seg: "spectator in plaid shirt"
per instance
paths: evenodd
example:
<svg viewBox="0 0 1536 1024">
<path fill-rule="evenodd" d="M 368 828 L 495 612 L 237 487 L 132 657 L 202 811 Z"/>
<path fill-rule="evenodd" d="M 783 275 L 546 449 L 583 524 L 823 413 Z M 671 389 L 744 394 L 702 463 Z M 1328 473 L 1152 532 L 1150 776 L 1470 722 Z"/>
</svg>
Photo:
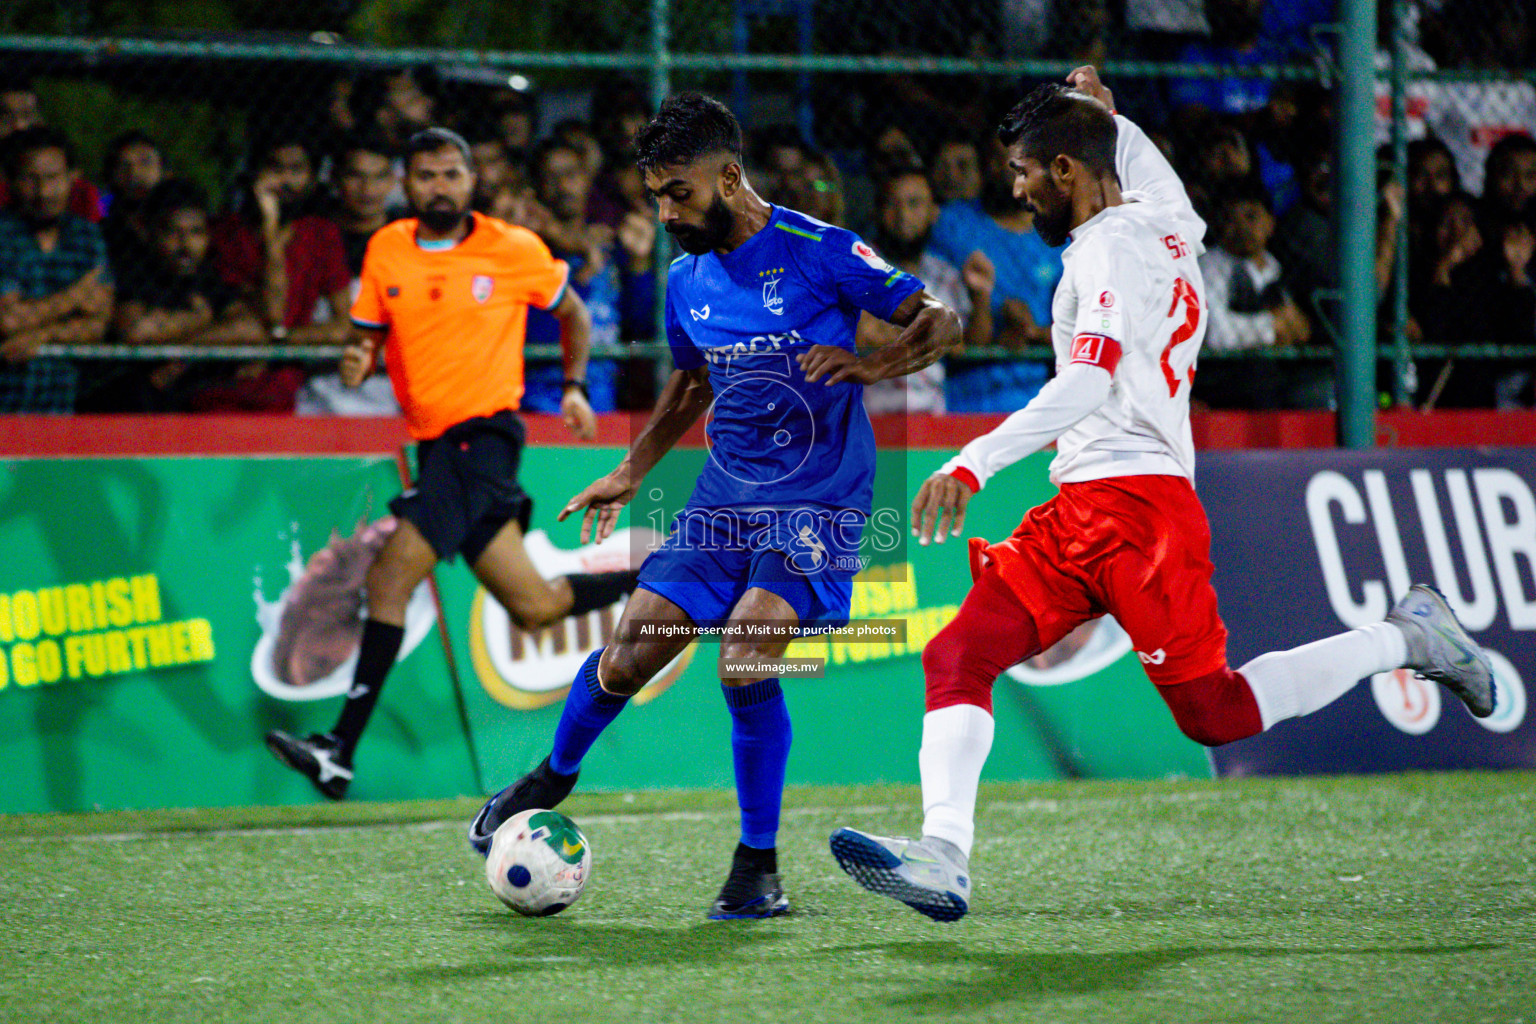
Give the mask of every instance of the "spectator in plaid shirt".
<svg viewBox="0 0 1536 1024">
<path fill-rule="evenodd" d="M 86 344 L 102 340 L 113 305 L 113 283 L 103 238 L 96 225 L 68 212 L 74 165 L 70 145 L 63 135 L 50 128 L 37 126 L 14 133 L 5 140 L 4 173 L 15 200 L 14 209 L 0 211 L 0 359 L 0 412 L 73 412 L 79 380 L 78 368 L 63 360 L 33 358 L 44 344 Z"/>
</svg>

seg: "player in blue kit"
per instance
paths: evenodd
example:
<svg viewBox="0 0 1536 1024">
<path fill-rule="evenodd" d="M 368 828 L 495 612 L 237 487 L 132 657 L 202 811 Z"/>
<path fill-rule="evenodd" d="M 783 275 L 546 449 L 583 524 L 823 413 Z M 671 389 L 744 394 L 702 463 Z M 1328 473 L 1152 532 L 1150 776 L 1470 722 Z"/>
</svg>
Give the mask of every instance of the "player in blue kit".
<svg viewBox="0 0 1536 1024">
<path fill-rule="evenodd" d="M 618 467 L 571 499 L 559 518 L 583 511 L 582 541 L 607 537 L 647 473 L 708 409 L 709 459 L 664 545 L 648 557 L 611 643 L 585 661 L 566 699 L 549 758 L 487 803 L 470 825 L 470 843 L 485 853 L 497 826 L 521 810 L 554 807 L 570 793 L 587 750 L 633 695 L 691 642 L 700 627 L 721 627 L 721 682 L 729 713 L 742 833 L 728 878 L 708 914 L 711 919 L 771 917 L 789 910 L 776 862 L 776 837 L 792 728 L 778 677 L 755 665 L 781 658 L 798 626 L 836 626 L 847 621 L 861 533 L 871 511 L 875 458 L 874 436 L 862 402 L 862 385 L 923 369 L 961 341 L 960 319 L 911 276 L 888 265 L 854 234 L 761 200 L 743 175 L 741 128 L 724 105 L 694 93 L 671 98 L 635 137 L 638 161 L 662 224 L 685 252 L 668 270 L 667 337 L 677 364 L 649 420 Z M 895 341 L 860 357 L 853 338 L 861 310 L 905 328 Z"/>
</svg>

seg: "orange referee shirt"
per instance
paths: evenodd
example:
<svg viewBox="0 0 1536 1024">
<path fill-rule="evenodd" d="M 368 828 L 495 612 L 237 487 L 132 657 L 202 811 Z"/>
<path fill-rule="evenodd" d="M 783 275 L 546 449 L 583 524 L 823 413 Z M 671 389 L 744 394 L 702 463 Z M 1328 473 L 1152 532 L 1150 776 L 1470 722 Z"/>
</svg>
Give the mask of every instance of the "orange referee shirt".
<svg viewBox="0 0 1536 1024">
<path fill-rule="evenodd" d="M 553 257 L 545 244 L 531 231 L 474 212 L 472 232 L 451 250 L 423 250 L 416 242 L 417 220 L 399 220 L 377 231 L 369 241 L 351 317 L 358 327 L 386 331 L 386 362 L 393 386 L 413 437 L 419 440 L 436 438 L 448 428 L 470 418 L 518 408 L 524 390 L 523 353 L 528 305 L 551 310 L 562 301 L 568 279 L 568 264 Z"/>
</svg>

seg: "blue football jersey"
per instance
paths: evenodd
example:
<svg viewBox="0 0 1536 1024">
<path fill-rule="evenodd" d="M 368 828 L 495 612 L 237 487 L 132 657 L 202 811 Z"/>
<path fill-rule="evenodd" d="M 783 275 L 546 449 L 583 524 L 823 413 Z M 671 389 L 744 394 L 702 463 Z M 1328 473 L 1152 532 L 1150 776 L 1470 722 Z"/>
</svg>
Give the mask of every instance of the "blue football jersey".
<svg viewBox="0 0 1536 1024">
<path fill-rule="evenodd" d="M 807 382 L 795 358 L 817 344 L 856 351 L 855 332 L 861 309 L 887 321 L 904 300 L 922 288 L 920 280 L 889 265 L 854 234 L 782 207 L 774 207 L 767 225 L 731 253 L 681 256 L 669 269 L 666 312 L 668 340 L 679 370 L 708 365 L 714 398 L 705 427 L 710 456 L 688 503 L 694 507 L 787 507 L 808 504 L 870 512 L 875 468 L 875 443 L 858 383 Z"/>
</svg>

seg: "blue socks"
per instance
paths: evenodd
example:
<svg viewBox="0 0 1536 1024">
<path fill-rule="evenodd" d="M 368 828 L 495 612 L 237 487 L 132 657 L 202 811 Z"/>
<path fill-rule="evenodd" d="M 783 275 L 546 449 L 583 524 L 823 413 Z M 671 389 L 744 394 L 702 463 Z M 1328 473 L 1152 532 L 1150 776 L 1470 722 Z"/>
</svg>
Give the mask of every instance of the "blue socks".
<svg viewBox="0 0 1536 1024">
<path fill-rule="evenodd" d="M 772 849 L 776 844 L 788 754 L 792 739 L 791 723 L 778 678 L 769 678 L 739 687 L 721 687 L 733 719 L 732 742 L 735 774 L 741 817 L 741 844 L 756 849 Z"/>
<path fill-rule="evenodd" d="M 604 648 L 599 648 L 590 655 L 578 672 L 563 706 L 561 717 L 556 729 L 549 767 L 557 773 L 568 775 L 576 772 L 592 744 L 628 703 L 629 697 L 610 694 L 602 690 L 598 682 L 597 667 Z"/>
<path fill-rule="evenodd" d="M 792 730 L 787 708 L 778 678 L 769 678 L 740 687 L 721 687 L 733 720 L 732 743 L 735 774 L 741 818 L 741 844 L 756 849 L 767 850 L 775 848 Z M 604 692 L 597 681 L 597 665 L 602 652 L 601 648 L 590 655 L 575 678 L 556 729 L 550 761 L 551 770 L 566 775 L 576 772 L 590 747 L 627 704 L 629 698 Z"/>
</svg>

